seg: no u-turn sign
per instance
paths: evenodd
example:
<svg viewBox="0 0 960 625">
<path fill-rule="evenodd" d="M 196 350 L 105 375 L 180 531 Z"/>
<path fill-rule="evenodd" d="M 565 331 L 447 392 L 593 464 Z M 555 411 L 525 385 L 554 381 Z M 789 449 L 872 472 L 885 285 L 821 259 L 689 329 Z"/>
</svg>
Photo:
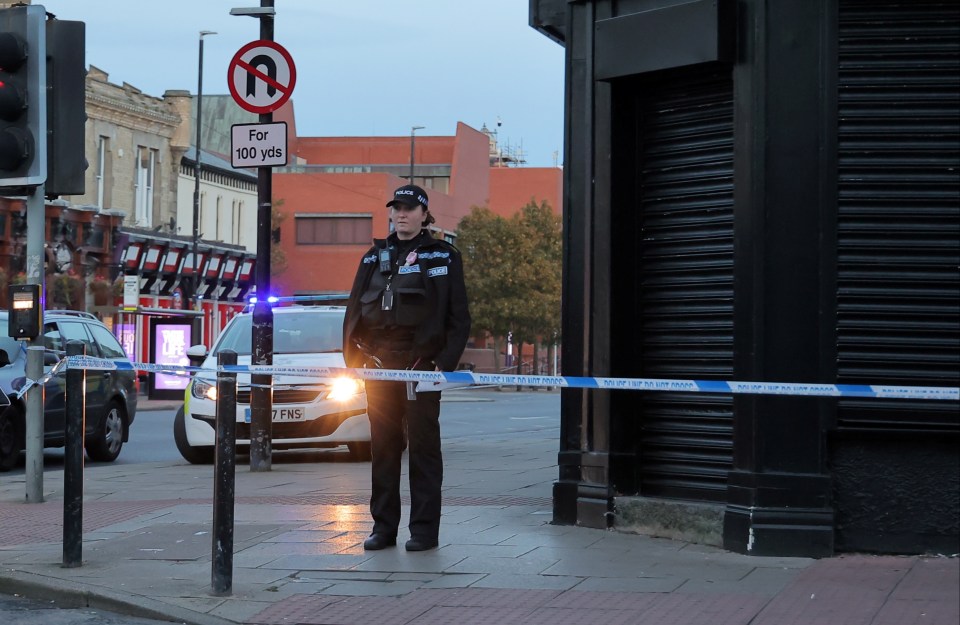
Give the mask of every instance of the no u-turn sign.
<svg viewBox="0 0 960 625">
<path fill-rule="evenodd" d="M 288 51 L 280 45 L 270 40 L 258 40 L 246 44 L 235 54 L 228 67 L 228 83 L 232 96 L 241 107 L 253 113 L 266 114 L 273 112 L 285 103 L 291 96 L 296 80 L 296 69 L 292 58 Z"/>
</svg>

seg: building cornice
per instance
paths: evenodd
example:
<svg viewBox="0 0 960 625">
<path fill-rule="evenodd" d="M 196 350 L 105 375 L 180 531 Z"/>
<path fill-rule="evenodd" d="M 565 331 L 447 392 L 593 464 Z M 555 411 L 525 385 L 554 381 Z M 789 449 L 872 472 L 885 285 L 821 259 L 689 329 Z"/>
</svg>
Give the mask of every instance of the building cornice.
<svg viewBox="0 0 960 625">
<path fill-rule="evenodd" d="M 127 116 L 133 116 L 141 118 L 153 124 L 158 124 L 175 128 L 180 124 L 180 116 L 150 108 L 117 98 L 111 97 L 88 91 L 86 95 L 88 105 L 92 104 Z"/>
</svg>

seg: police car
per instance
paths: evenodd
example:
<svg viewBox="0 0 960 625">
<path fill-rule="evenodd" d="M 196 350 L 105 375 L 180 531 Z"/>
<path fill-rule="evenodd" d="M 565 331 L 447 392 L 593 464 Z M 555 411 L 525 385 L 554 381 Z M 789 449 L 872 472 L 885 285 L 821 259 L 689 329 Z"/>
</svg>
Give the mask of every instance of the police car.
<svg viewBox="0 0 960 625">
<path fill-rule="evenodd" d="M 273 380 L 272 429 L 272 450 L 346 446 L 355 460 L 370 460 L 370 433 L 363 382 L 348 377 L 318 378 L 298 376 L 274 375 Z M 177 413 L 174 424 L 174 437 L 178 450 L 187 461 L 198 464 L 213 462 L 215 449 L 216 371 L 218 352 L 225 350 L 237 351 L 239 365 L 249 365 L 251 361 L 252 329 L 252 311 L 244 311 L 228 323 L 209 352 L 205 346 L 194 346 L 188 352 L 192 359 L 204 358 L 201 367 L 208 370 L 196 373 L 186 388 L 184 404 Z M 343 367 L 342 330 L 345 308 L 341 306 L 293 306 L 273 307 L 273 364 L 277 366 L 300 367 Z M 249 449 L 251 410 L 250 374 L 237 375 L 236 435 L 238 450 L 242 452 Z"/>
</svg>

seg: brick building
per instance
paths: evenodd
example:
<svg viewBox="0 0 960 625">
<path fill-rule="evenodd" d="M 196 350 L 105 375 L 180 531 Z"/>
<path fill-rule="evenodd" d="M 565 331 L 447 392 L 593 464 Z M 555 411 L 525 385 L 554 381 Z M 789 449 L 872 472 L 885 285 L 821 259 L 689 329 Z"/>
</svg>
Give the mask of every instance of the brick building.
<svg viewBox="0 0 960 625">
<path fill-rule="evenodd" d="M 390 232 L 386 203 L 395 188 L 409 182 L 411 136 L 393 137 L 297 137 L 290 143 L 297 162 L 274 173 L 274 199 L 283 203 L 274 208 L 284 214 L 279 239 L 289 269 L 271 279 L 276 291 L 288 294 L 316 294 L 349 291 L 360 255 L 370 246 L 371 238 L 382 238 Z M 531 200 L 548 202 L 557 212 L 561 212 L 561 168 L 508 167 L 498 153 L 493 135 L 459 122 L 454 136 L 417 136 L 414 142 L 413 181 L 428 190 L 431 211 L 437 220 L 432 227 L 453 242 L 459 222 L 474 207 L 488 207 L 499 215 L 510 216 Z M 277 113 L 276 119 L 292 120 L 292 105 Z M 296 127 L 288 121 L 288 128 Z"/>
</svg>

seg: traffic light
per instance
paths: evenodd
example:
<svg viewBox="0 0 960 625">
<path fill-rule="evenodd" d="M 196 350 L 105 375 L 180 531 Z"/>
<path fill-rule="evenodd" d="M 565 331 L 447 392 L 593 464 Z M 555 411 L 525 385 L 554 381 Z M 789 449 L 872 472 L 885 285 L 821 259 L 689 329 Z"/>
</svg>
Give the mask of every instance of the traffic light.
<svg viewBox="0 0 960 625">
<path fill-rule="evenodd" d="M 85 191 L 85 171 L 88 165 L 85 156 L 85 124 L 86 120 L 85 103 L 85 26 L 83 22 L 51 19 L 46 22 L 47 82 L 46 106 L 47 112 L 47 177 L 45 191 L 46 196 L 69 195 L 83 195 Z"/>
<path fill-rule="evenodd" d="M 46 96 L 45 8 L 37 4 L 0 9 L 0 187 L 22 187 L 42 184 L 46 177 Z"/>
</svg>

